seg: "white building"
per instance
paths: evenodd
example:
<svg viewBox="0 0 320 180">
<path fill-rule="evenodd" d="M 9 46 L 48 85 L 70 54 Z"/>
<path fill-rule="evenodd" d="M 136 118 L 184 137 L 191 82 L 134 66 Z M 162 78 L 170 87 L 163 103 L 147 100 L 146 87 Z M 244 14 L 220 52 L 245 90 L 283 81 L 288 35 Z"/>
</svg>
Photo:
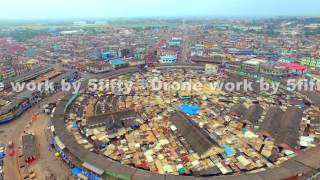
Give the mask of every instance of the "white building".
<svg viewBox="0 0 320 180">
<path fill-rule="evenodd" d="M 205 73 L 210 74 L 217 74 L 218 73 L 218 69 L 219 69 L 217 65 L 211 64 L 206 64 L 205 67 Z"/>
</svg>

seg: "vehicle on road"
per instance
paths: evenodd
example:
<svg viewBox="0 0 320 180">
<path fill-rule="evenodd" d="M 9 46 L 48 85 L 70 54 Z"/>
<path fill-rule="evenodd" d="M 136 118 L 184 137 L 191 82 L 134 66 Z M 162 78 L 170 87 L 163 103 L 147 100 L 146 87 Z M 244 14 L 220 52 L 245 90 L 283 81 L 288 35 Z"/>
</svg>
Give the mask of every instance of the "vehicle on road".
<svg viewBox="0 0 320 180">
<path fill-rule="evenodd" d="M 56 103 L 50 103 L 43 106 L 43 112 L 49 114 L 50 114 L 55 107 L 56 107 Z"/>
<path fill-rule="evenodd" d="M 5 156 L 5 148 L 2 146 L 0 146 L 0 159 L 3 159 Z"/>
<path fill-rule="evenodd" d="M 10 149 L 14 147 L 14 143 L 11 141 L 9 141 L 8 146 L 9 150 Z"/>
<path fill-rule="evenodd" d="M 0 146 L 0 180 L 1 180 L 5 179 L 2 177 L 4 176 L 3 172 L 4 162 L 3 158 L 5 157 L 5 150 L 4 146 Z"/>
<path fill-rule="evenodd" d="M 11 156 L 11 157 L 15 155 L 15 150 L 12 148 L 11 150 L 10 148 L 8 152 L 9 156 Z"/>
</svg>

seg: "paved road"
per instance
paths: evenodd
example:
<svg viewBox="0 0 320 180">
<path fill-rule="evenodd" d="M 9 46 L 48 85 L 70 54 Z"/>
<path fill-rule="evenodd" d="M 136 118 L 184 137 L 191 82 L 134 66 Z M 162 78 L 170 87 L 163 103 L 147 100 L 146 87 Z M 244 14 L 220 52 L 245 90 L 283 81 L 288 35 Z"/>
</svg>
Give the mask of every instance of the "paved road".
<svg viewBox="0 0 320 180">
<path fill-rule="evenodd" d="M 184 21 L 182 28 L 183 32 L 183 33 L 181 51 L 181 59 L 180 63 L 190 63 L 190 52 L 191 54 L 190 45 L 191 45 L 189 35 L 189 31 L 188 27 L 185 23 Z"/>
</svg>

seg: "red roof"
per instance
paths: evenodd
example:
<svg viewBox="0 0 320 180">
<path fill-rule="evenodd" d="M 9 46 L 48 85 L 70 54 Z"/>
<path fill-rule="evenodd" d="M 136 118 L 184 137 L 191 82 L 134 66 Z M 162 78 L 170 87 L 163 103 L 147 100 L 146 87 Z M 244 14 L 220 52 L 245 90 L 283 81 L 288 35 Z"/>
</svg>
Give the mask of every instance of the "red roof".
<svg viewBox="0 0 320 180">
<path fill-rule="evenodd" d="M 13 53 L 16 53 L 23 52 L 25 48 L 19 45 L 11 45 L 13 46 L 9 47 L 9 51 Z"/>
<path fill-rule="evenodd" d="M 176 55 L 177 53 L 177 51 L 171 50 L 165 50 L 160 53 L 163 55 Z"/>
<path fill-rule="evenodd" d="M 300 64 L 294 63 L 279 63 L 276 65 L 280 66 L 287 67 L 291 69 L 300 70 L 298 71 L 303 71 L 307 68 L 306 67 Z"/>
<path fill-rule="evenodd" d="M 166 43 L 167 41 L 167 39 L 163 38 L 161 38 L 160 41 L 160 43 Z"/>
</svg>

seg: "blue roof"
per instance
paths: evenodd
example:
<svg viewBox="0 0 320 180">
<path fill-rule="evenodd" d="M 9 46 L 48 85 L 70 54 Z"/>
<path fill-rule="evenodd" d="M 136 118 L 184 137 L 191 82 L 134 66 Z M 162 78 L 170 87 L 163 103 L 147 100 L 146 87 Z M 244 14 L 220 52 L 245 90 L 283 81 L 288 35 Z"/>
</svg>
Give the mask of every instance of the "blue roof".
<svg viewBox="0 0 320 180">
<path fill-rule="evenodd" d="M 106 60 L 112 58 L 113 56 L 112 52 L 106 51 L 107 52 L 103 52 L 101 53 L 102 59 Z"/>
<path fill-rule="evenodd" d="M 114 58 L 116 59 L 112 59 L 111 62 L 112 65 L 122 65 L 127 64 L 129 63 L 121 58 Z"/>
<path fill-rule="evenodd" d="M 198 105 L 191 105 L 187 104 L 183 104 L 181 105 L 180 106 L 180 110 L 190 116 L 193 116 L 198 114 L 200 109 L 200 106 Z"/>
<path fill-rule="evenodd" d="M 235 151 L 230 147 L 226 145 L 223 145 L 224 151 L 227 155 L 228 156 L 233 156 L 235 153 Z"/>
</svg>

